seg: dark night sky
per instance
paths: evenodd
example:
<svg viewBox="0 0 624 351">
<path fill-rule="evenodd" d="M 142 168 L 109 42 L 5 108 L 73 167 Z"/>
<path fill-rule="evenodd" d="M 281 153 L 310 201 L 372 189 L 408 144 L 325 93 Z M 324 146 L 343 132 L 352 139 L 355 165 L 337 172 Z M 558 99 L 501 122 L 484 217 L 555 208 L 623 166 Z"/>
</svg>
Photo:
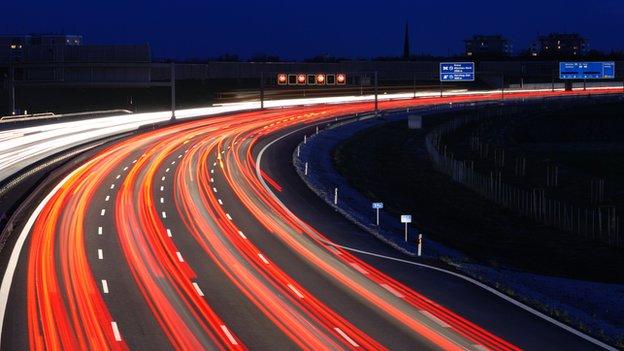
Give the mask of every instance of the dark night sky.
<svg viewBox="0 0 624 351">
<path fill-rule="evenodd" d="M 461 40 L 475 33 L 501 33 L 510 39 L 516 52 L 527 47 L 536 35 L 556 31 L 579 32 L 590 39 L 590 48 L 608 51 L 612 49 L 624 50 L 624 0 L 566 0 L 480 1 L 458 0 L 432 1 L 404 0 L 352 1 L 326 0 L 304 1 L 232 1 L 187 0 L 183 1 L 93 1 L 3 0 L 3 15 L 0 24 L 0 32 L 10 34 L 36 32 L 59 32 L 83 34 L 87 44 L 138 43 L 150 42 L 155 58 L 172 57 L 177 59 L 216 56 L 223 53 L 235 53 L 247 57 L 261 52 L 289 59 L 298 59 L 324 53 L 336 56 L 355 57 L 369 57 L 401 54 L 404 21 L 409 20 L 412 52 L 442 55 L 458 53 L 463 49 Z"/>
</svg>

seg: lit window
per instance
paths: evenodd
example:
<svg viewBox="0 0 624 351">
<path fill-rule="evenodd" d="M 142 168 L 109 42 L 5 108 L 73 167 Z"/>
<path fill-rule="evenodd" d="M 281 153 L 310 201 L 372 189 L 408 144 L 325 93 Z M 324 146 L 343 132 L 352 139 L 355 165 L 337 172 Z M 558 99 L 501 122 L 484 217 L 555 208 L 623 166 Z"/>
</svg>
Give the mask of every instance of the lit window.
<svg viewBox="0 0 624 351">
<path fill-rule="evenodd" d="M 18 47 L 14 44 L 11 44 L 10 47 L 11 49 L 15 49 Z"/>
</svg>

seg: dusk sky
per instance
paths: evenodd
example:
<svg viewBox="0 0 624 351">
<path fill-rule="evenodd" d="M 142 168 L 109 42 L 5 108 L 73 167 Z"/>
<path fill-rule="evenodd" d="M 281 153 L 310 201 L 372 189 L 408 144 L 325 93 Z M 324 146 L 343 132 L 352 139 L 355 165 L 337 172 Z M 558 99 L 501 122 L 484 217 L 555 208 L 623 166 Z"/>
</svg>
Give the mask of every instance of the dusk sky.
<svg viewBox="0 0 624 351">
<path fill-rule="evenodd" d="M 171 57 L 176 59 L 213 57 L 225 53 L 235 53 L 244 58 L 259 53 L 277 55 L 284 59 L 298 59 L 323 54 L 346 57 L 369 57 L 401 54 L 404 22 L 409 21 L 412 53 L 442 55 L 462 52 L 463 39 L 475 33 L 490 34 L 500 33 L 509 38 L 516 52 L 526 48 L 538 34 L 553 32 L 578 32 L 590 39 L 590 48 L 608 51 L 612 49 L 624 50 L 624 0 L 602 0 L 598 1 L 576 0 L 472 1 L 458 0 L 436 1 L 330 1 L 326 0 L 306 1 L 123 1 L 119 0 L 99 1 L 22 1 L 8 0 L 3 3 L 3 20 L 0 24 L 2 34 L 19 34 L 35 32 L 58 32 L 84 34 L 86 44 L 150 43 L 155 58 Z"/>
</svg>

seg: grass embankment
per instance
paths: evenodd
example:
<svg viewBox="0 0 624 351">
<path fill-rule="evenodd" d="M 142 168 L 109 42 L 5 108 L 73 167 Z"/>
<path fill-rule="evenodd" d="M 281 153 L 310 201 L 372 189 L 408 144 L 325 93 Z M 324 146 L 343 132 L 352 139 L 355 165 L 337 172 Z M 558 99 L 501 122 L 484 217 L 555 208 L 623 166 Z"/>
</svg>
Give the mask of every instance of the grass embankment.
<svg viewBox="0 0 624 351">
<path fill-rule="evenodd" d="M 334 166 L 356 188 L 372 200 L 384 202 L 387 210 L 395 214 L 412 213 L 416 226 L 428 237 L 462 252 L 476 261 L 496 267 L 501 266 L 540 274 L 603 282 L 624 282 L 624 254 L 621 250 L 613 249 L 531 221 L 516 215 L 493 204 L 434 170 L 423 145 L 425 133 L 431 128 L 425 119 L 425 130 L 408 130 L 406 122 L 392 123 L 360 133 L 337 147 L 334 151 Z"/>
</svg>

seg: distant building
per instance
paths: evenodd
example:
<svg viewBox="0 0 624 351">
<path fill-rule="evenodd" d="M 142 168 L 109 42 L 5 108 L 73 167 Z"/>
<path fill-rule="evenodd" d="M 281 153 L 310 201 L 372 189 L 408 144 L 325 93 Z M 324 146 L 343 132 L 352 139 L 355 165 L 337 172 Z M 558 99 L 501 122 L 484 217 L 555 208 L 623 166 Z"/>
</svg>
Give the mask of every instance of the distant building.
<svg viewBox="0 0 624 351">
<path fill-rule="evenodd" d="M 121 82 L 144 83 L 150 81 L 150 69 L 130 65 L 134 64 L 151 62 L 151 51 L 148 44 L 134 45 L 84 45 L 82 35 L 49 34 L 30 34 L 28 35 L 0 35 L 0 66 L 6 67 L 10 64 L 36 65 L 36 67 L 20 69 L 18 79 L 28 81 L 42 81 L 72 83 L 94 83 Z M 118 67 L 106 66 L 106 64 L 129 64 L 128 66 L 118 65 Z"/>
<path fill-rule="evenodd" d="M 577 33 L 563 34 L 565 33 L 552 33 L 544 36 L 539 36 L 537 42 L 531 47 L 532 55 L 533 56 L 548 58 L 560 58 L 582 56 L 587 52 L 588 46 L 587 40 Z"/>
<path fill-rule="evenodd" d="M 510 56 L 512 52 L 512 48 L 507 39 L 500 35 L 474 35 L 472 38 L 464 40 L 465 46 L 465 55 L 471 57 L 503 57 Z"/>
</svg>

